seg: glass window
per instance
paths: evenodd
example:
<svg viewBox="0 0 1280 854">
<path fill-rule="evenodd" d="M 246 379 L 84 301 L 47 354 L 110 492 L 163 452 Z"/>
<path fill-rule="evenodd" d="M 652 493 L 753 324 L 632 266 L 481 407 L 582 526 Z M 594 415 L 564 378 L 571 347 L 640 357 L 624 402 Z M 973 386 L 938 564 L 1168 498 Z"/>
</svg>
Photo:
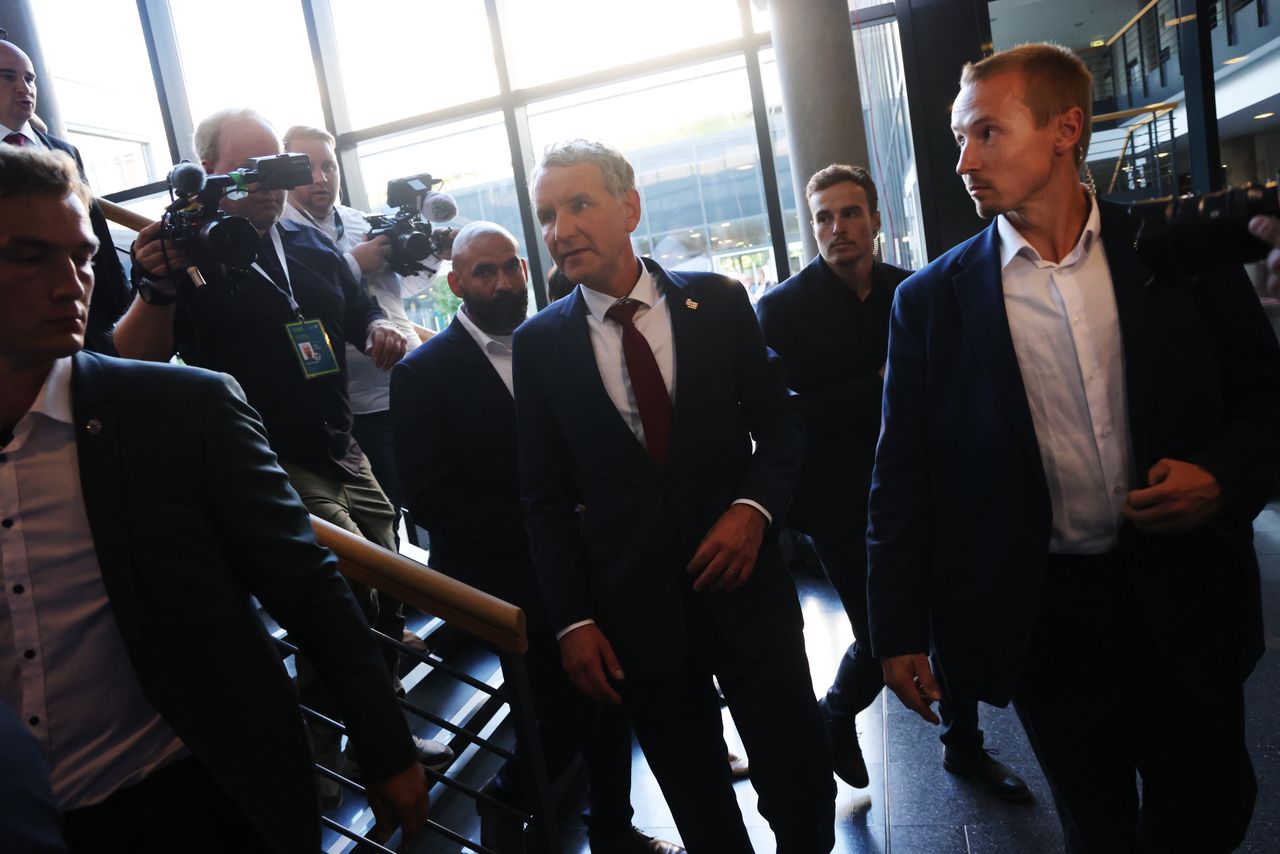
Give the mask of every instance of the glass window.
<svg viewBox="0 0 1280 854">
<path fill-rule="evenodd" d="M 597 0 L 499 0 L 499 11 L 513 87 L 525 88 L 741 37 L 741 29 L 737 0 L 648 0 L 641 4 L 602 3 Z"/>
<path fill-rule="evenodd" d="M 504 226 L 523 244 L 521 214 L 517 199 L 507 135 L 501 113 L 492 113 L 470 119 L 370 141 L 357 145 L 357 157 L 371 208 L 376 209 L 385 206 L 387 181 L 426 172 L 444 182 L 437 188 L 457 199 L 459 214 L 451 224 L 457 226 L 476 220 L 487 220 Z M 427 328 L 440 330 L 451 321 L 459 302 L 449 289 L 445 274 L 447 267 L 442 269 L 427 292 L 405 300 L 406 311 L 414 322 Z"/>
<path fill-rule="evenodd" d="M 339 49 L 338 64 L 352 128 L 358 129 L 497 95 L 499 88 L 484 0 L 455 0 L 446 7 L 417 0 L 329 0 Z"/>
<path fill-rule="evenodd" d="M 300 3 L 294 2 L 262 2 L 258 0 L 220 0 L 216 5 L 188 0 L 170 0 L 171 13 L 180 53 L 193 126 L 215 111 L 230 107 L 251 107 L 266 117 L 281 134 L 292 124 L 324 125 L 315 71 Z"/>
<path fill-rule="evenodd" d="M 766 280 L 774 281 L 771 238 L 766 213 L 748 83 L 742 56 L 530 104 L 528 124 L 534 152 L 539 154 L 551 143 L 575 137 L 595 138 L 624 152 L 635 169 L 642 207 L 642 221 L 632 237 L 636 250 L 673 269 L 714 270 L 735 276 L 750 287 L 760 267 Z"/>
<path fill-rule="evenodd" d="M 32 4 L 44 61 L 56 92 L 68 139 L 80 150 L 89 182 L 100 195 L 164 179 L 169 167 L 170 153 L 135 2 L 131 0 L 44 0 Z M 102 47 L 105 43 L 111 45 L 110 69 L 104 69 Z"/>
</svg>

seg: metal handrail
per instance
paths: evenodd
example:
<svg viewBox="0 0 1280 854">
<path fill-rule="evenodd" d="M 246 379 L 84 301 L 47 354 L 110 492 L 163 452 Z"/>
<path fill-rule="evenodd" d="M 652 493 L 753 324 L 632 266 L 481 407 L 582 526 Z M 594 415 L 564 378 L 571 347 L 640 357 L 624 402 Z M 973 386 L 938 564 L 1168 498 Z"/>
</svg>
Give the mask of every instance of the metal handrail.
<svg viewBox="0 0 1280 854">
<path fill-rule="evenodd" d="M 521 655 L 528 649 L 526 616 L 520 608 L 427 567 L 415 561 L 382 548 L 342 528 L 313 516 L 312 525 L 318 541 L 337 555 L 342 573 L 352 579 L 388 594 L 410 606 L 443 619 L 488 642 L 503 652 Z"/>
</svg>

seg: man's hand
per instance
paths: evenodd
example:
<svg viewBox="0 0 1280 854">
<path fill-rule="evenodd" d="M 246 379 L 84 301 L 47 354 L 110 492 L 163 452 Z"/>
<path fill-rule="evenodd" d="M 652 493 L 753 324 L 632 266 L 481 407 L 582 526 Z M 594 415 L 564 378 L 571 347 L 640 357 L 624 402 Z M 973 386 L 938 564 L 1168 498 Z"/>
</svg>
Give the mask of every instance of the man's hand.
<svg viewBox="0 0 1280 854">
<path fill-rule="evenodd" d="M 1149 533 L 1172 533 L 1194 529 L 1225 509 L 1225 498 L 1214 476 L 1203 468 L 1188 462 L 1161 458 L 1148 471 L 1148 487 L 1130 491 L 1123 514 L 1140 529 Z"/>
<path fill-rule="evenodd" d="M 1280 297 L 1280 217 L 1259 215 L 1253 218 L 1249 224 L 1250 231 L 1257 237 L 1270 244 L 1274 247 L 1266 259 L 1266 264 L 1268 273 L 1267 290 L 1272 296 Z"/>
<path fill-rule="evenodd" d="M 458 234 L 461 229 L 442 226 L 436 226 L 432 232 L 432 236 L 435 243 L 439 248 L 438 255 L 445 260 L 451 260 L 453 243 Z"/>
<path fill-rule="evenodd" d="M 704 537 L 686 569 L 688 573 L 701 572 L 692 584 L 695 591 L 707 590 L 710 594 L 735 590 L 747 581 L 753 571 L 768 521 L 759 510 L 747 504 L 734 504 L 721 516 Z"/>
<path fill-rule="evenodd" d="M 623 681 L 624 674 L 611 645 L 601 630 L 593 622 L 576 628 L 561 638 L 559 642 L 563 667 L 573 684 L 584 694 L 598 702 L 611 705 L 619 705 L 622 699 L 608 680 Z"/>
<path fill-rule="evenodd" d="M 358 265 L 362 273 L 367 274 L 377 273 L 386 267 L 387 261 L 392 249 L 391 240 L 385 235 L 380 235 L 374 239 L 363 242 L 351 249 L 350 253 Z"/>
<path fill-rule="evenodd" d="M 381 783 L 367 783 L 366 796 L 377 822 L 369 835 L 374 841 L 383 845 L 398 825 L 403 830 L 399 851 L 406 851 L 427 819 L 429 800 L 424 771 L 416 761 L 397 774 Z"/>
<path fill-rule="evenodd" d="M 404 357 L 409 348 L 409 339 L 389 321 L 376 321 L 370 328 L 365 350 L 376 366 L 384 371 L 389 370 Z"/>
<path fill-rule="evenodd" d="M 157 221 L 140 230 L 132 248 L 133 261 L 141 267 L 149 279 L 158 280 L 183 273 L 190 265 L 189 258 L 169 241 L 161 242 L 158 238 L 163 223 Z"/>
<path fill-rule="evenodd" d="M 915 712 L 931 724 L 937 725 L 941 722 L 931 707 L 932 703 L 941 700 L 941 691 L 934 677 L 926 654 L 919 653 L 888 657 L 881 660 L 885 683 L 907 708 Z"/>
</svg>

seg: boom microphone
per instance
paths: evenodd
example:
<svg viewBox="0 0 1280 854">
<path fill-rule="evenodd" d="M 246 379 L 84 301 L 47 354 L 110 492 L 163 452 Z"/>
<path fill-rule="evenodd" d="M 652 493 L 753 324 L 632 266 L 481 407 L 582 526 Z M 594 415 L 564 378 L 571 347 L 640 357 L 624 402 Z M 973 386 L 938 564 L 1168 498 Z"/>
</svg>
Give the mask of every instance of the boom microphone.
<svg viewBox="0 0 1280 854">
<path fill-rule="evenodd" d="M 440 223 L 452 221 L 458 214 L 458 207 L 457 202 L 450 194 L 436 191 L 430 191 L 424 197 L 420 206 L 420 212 L 423 218 L 432 223 Z"/>
</svg>

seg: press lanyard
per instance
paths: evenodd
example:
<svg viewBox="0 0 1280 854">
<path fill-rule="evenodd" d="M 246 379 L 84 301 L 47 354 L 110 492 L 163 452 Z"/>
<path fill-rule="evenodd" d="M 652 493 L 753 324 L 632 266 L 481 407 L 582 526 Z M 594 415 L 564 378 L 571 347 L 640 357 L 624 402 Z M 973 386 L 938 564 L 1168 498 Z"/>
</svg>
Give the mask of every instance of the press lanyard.
<svg viewBox="0 0 1280 854">
<path fill-rule="evenodd" d="M 270 232 L 273 247 L 285 280 L 286 287 L 282 288 L 265 270 L 256 260 L 251 267 L 262 276 L 280 293 L 286 298 L 291 309 L 298 319 L 302 319 L 303 315 L 297 302 L 292 292 L 291 283 L 287 263 L 284 256 L 282 242 L 276 227 L 272 225 Z"/>
</svg>

